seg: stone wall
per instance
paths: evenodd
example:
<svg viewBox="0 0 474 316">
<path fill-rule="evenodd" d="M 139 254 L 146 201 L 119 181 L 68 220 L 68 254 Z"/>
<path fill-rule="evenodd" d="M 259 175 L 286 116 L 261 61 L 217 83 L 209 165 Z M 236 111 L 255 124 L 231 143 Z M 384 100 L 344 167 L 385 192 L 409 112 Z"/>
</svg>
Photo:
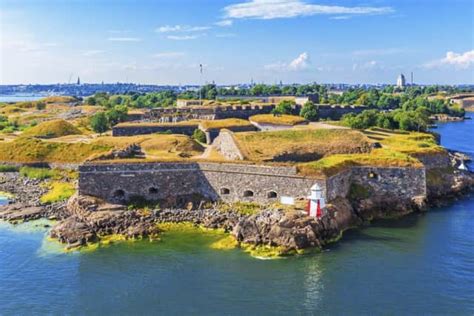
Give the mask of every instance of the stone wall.
<svg viewBox="0 0 474 316">
<path fill-rule="evenodd" d="M 232 132 L 226 130 L 222 130 L 219 135 L 215 139 L 213 143 L 213 147 L 223 156 L 227 159 L 232 160 L 244 160 L 244 156 L 237 144 L 233 136 Z"/>
<path fill-rule="evenodd" d="M 421 196 L 426 196 L 426 172 L 425 168 L 406 168 L 388 167 L 384 168 L 380 167 L 352 167 L 352 168 L 328 178 L 326 182 L 327 192 L 327 197 L 329 201 L 339 197 L 347 197 L 350 192 L 351 185 L 355 183 L 360 185 L 367 189 L 370 195 L 385 196 L 389 198 L 397 197 L 403 200 Z"/>
<path fill-rule="evenodd" d="M 209 129 L 205 130 L 206 138 L 206 144 L 210 144 L 217 138 L 219 134 L 222 129 L 220 128 L 211 128 L 213 129 Z M 258 131 L 257 127 L 253 125 L 249 125 L 247 126 L 235 126 L 227 127 L 224 129 L 234 132 L 241 132 Z M 200 128 L 203 130 L 202 126 Z"/>
<path fill-rule="evenodd" d="M 347 197 L 353 183 L 364 187 L 371 198 L 380 198 L 404 202 L 426 196 L 426 176 L 424 168 L 402 168 L 354 167 L 326 179 L 306 177 L 299 175 L 295 167 L 253 165 L 229 163 L 213 163 L 178 162 L 174 163 L 139 163 L 117 164 L 86 164 L 79 167 L 79 194 L 95 196 L 111 202 L 125 202 L 134 197 L 140 197 L 148 200 L 159 201 L 163 207 L 182 206 L 188 202 L 213 201 L 221 200 L 228 202 L 243 201 L 263 203 L 279 201 L 282 196 L 298 199 L 307 197 L 310 193 L 310 188 L 317 182 L 320 186 L 327 201 L 331 201 L 339 197 Z"/>
<path fill-rule="evenodd" d="M 247 119 L 253 115 L 262 114 L 270 114 L 277 104 L 276 103 L 263 105 L 259 104 L 239 105 L 223 105 L 211 107 L 207 106 L 183 108 L 158 108 L 149 110 L 144 116 L 144 120 L 151 121 L 170 122 L 194 119 L 208 120 L 232 118 L 236 118 Z M 316 104 L 319 109 L 319 117 L 323 119 L 340 119 L 344 114 L 353 113 L 359 113 L 369 108 L 365 106 L 349 106 L 320 104 Z M 299 115 L 302 105 L 298 104 L 293 107 L 292 114 Z"/>
<path fill-rule="evenodd" d="M 418 159 L 422 162 L 426 169 L 441 168 L 446 168 L 451 166 L 451 161 L 448 152 L 442 152 L 444 153 L 430 154 L 424 154 L 414 155 L 412 156 Z"/>
<path fill-rule="evenodd" d="M 87 164 L 80 167 L 79 186 L 79 193 L 85 195 L 92 195 L 113 202 L 124 202 L 136 196 L 151 200 L 161 201 L 165 205 L 178 205 L 188 201 L 206 200 L 215 201 L 219 200 L 228 201 L 250 201 L 263 203 L 279 201 L 281 196 L 288 196 L 296 198 L 303 198 L 309 195 L 311 186 L 318 182 L 325 193 L 325 181 L 299 176 L 294 167 L 284 167 L 264 166 L 240 164 L 198 163 L 131 163 L 129 164 Z"/>
<path fill-rule="evenodd" d="M 162 125 L 142 124 L 138 123 L 135 125 L 127 125 L 123 126 L 119 125 L 112 127 L 112 136 L 129 136 L 150 134 L 159 133 L 164 133 L 171 132 L 171 134 L 182 134 L 190 136 L 193 135 L 194 130 L 198 128 L 198 124 L 192 125 Z"/>
</svg>

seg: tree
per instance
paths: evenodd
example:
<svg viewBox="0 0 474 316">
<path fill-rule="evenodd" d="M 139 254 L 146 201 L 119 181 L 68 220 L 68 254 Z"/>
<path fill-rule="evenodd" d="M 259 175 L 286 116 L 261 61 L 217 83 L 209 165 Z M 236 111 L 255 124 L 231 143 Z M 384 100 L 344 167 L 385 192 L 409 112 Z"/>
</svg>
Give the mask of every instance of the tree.
<svg viewBox="0 0 474 316">
<path fill-rule="evenodd" d="M 300 116 L 310 121 L 317 121 L 318 119 L 318 110 L 315 104 L 310 101 L 306 102 L 300 112 Z"/>
<path fill-rule="evenodd" d="M 106 112 L 106 114 L 108 121 L 109 125 L 113 126 L 120 122 L 121 122 L 125 121 L 127 117 L 128 111 L 127 107 L 122 105 L 116 105 L 111 109 Z"/>
<path fill-rule="evenodd" d="M 107 131 L 109 126 L 109 124 L 107 116 L 104 112 L 100 112 L 95 114 L 91 117 L 90 124 L 92 130 L 96 132 L 101 134 Z"/>
<path fill-rule="evenodd" d="M 294 107 L 295 103 L 294 101 L 283 100 L 285 101 L 281 101 L 273 110 L 272 113 L 275 114 L 292 114 L 293 110 L 293 105 Z"/>
</svg>

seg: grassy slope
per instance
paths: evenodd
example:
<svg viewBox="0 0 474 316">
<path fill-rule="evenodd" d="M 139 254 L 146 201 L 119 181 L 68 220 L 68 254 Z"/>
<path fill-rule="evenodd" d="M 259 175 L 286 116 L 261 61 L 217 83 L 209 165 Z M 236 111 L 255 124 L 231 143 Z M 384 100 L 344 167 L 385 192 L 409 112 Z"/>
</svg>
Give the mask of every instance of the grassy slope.
<svg viewBox="0 0 474 316">
<path fill-rule="evenodd" d="M 264 132 L 260 132 L 238 133 L 234 135 L 247 160 L 257 161 L 270 160 L 280 155 L 287 153 L 296 153 L 299 155 L 310 154 L 314 154 L 316 158 L 332 154 L 369 152 L 369 141 L 361 132 L 350 130 L 328 129 L 319 129 L 317 130 L 291 130 Z"/>
<path fill-rule="evenodd" d="M 252 125 L 249 121 L 241 119 L 234 118 L 230 118 L 228 119 L 216 120 L 212 120 L 202 121 L 201 124 L 202 128 L 206 130 L 211 129 L 220 129 L 236 127 L 247 126 L 252 126 Z"/>
<path fill-rule="evenodd" d="M 28 129 L 22 134 L 22 136 L 33 137 L 52 138 L 64 136 L 69 135 L 78 135 L 82 132 L 76 127 L 70 123 L 64 120 L 59 119 L 59 120 L 46 121 Z"/>
<path fill-rule="evenodd" d="M 304 123 L 307 122 L 305 119 L 299 116 L 289 115 L 282 115 L 276 116 L 272 114 L 262 114 L 260 115 L 255 115 L 249 118 L 250 121 L 261 124 L 287 125 L 291 126 Z"/>
</svg>

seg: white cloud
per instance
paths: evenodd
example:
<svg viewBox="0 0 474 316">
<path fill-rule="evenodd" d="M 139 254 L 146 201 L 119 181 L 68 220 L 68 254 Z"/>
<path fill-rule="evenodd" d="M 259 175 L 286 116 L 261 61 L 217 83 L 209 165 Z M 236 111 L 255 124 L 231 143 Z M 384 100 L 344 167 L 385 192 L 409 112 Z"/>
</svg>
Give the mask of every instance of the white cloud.
<svg viewBox="0 0 474 316">
<path fill-rule="evenodd" d="M 83 50 L 82 55 L 87 57 L 94 56 L 101 54 L 105 53 L 104 52 L 103 50 L 86 50 L 88 51 L 84 51 Z"/>
<path fill-rule="evenodd" d="M 140 42 L 141 40 L 140 38 L 132 37 L 110 37 L 109 36 L 108 41 L 125 42 Z"/>
<path fill-rule="evenodd" d="M 184 32 L 199 32 L 204 31 L 210 29 L 210 27 L 208 26 L 199 26 L 179 25 L 166 25 L 164 26 L 158 27 L 155 31 L 159 33 L 163 33 Z"/>
<path fill-rule="evenodd" d="M 215 23 L 216 26 L 224 27 L 228 27 L 233 25 L 233 21 L 228 19 L 224 20 L 222 20 Z"/>
<path fill-rule="evenodd" d="M 455 68 L 462 69 L 466 69 L 473 65 L 474 65 L 474 50 L 470 50 L 463 53 L 456 53 L 451 51 L 447 52 L 445 57 L 425 64 L 424 66 L 427 68 L 434 68 L 447 65 L 455 66 Z"/>
<path fill-rule="evenodd" d="M 153 54 L 152 57 L 159 59 L 168 59 L 179 58 L 185 56 L 185 53 L 183 52 L 161 52 L 159 53 Z"/>
<path fill-rule="evenodd" d="M 253 0 L 246 2 L 230 5 L 224 8 L 226 18 L 231 18 L 238 19 L 242 18 L 265 19 L 288 18 L 302 16 L 323 15 L 321 14 L 332 15 L 366 15 L 385 14 L 395 12 L 391 7 L 351 7 L 309 4 L 303 0 Z"/>
<path fill-rule="evenodd" d="M 308 53 L 307 52 L 303 52 L 297 57 L 295 59 L 288 63 L 282 62 L 278 62 L 270 64 L 265 65 L 263 69 L 274 71 L 299 71 L 304 70 L 309 68 L 310 64 L 310 58 Z"/>
<path fill-rule="evenodd" d="M 289 64 L 289 68 L 293 70 L 303 70 L 309 67 L 309 63 L 310 65 L 309 54 L 305 52 L 303 53 L 302 53 Z"/>
<path fill-rule="evenodd" d="M 204 35 L 205 34 L 197 34 L 193 35 L 169 35 L 165 38 L 172 40 L 182 41 L 187 40 L 193 40 L 198 38 Z"/>
</svg>

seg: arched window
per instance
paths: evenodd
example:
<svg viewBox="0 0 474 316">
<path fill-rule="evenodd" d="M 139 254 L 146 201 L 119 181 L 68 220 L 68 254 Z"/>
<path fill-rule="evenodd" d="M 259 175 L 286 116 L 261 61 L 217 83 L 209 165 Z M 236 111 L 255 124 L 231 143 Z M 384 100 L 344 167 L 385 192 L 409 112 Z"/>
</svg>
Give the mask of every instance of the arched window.
<svg viewBox="0 0 474 316">
<path fill-rule="evenodd" d="M 267 193 L 267 198 L 277 198 L 277 193 L 275 191 L 271 191 Z"/>
<path fill-rule="evenodd" d="M 151 194 L 155 195 L 153 194 L 158 194 L 158 189 L 155 187 L 150 187 L 148 191 L 150 195 Z"/>
<path fill-rule="evenodd" d="M 226 195 L 230 194 L 230 190 L 227 188 L 221 188 L 220 190 L 220 194 L 225 195 Z"/>
<path fill-rule="evenodd" d="M 125 191 L 121 189 L 120 189 L 113 191 L 113 197 L 116 198 L 120 199 L 125 197 Z"/>
<path fill-rule="evenodd" d="M 254 192 L 250 190 L 246 190 L 245 192 L 244 190 L 243 196 L 246 197 L 252 197 L 254 196 Z"/>
</svg>

